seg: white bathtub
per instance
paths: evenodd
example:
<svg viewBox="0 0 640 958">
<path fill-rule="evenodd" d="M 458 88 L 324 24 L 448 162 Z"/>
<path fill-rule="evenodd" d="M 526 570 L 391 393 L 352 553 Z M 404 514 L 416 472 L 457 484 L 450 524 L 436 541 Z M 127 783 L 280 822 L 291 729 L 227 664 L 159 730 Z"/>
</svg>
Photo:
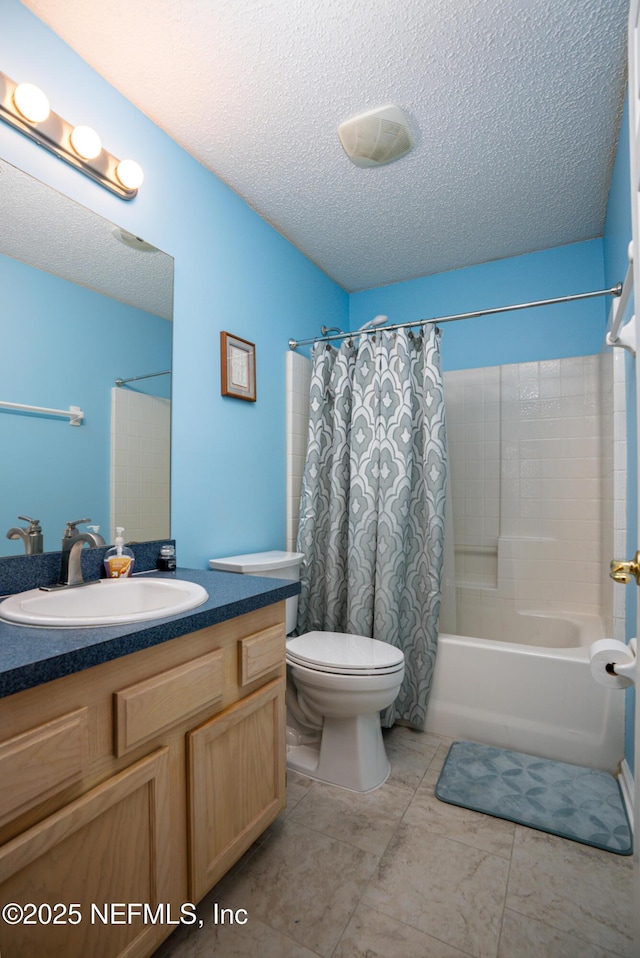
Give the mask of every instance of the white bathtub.
<svg viewBox="0 0 640 958">
<path fill-rule="evenodd" d="M 592 642 L 603 637 L 601 621 L 594 616 L 573 614 L 529 612 L 518 616 L 504 629 L 511 641 L 440 634 L 433 682 L 427 707 L 426 730 L 457 739 L 465 739 L 567 762 L 615 772 L 624 754 L 624 693 L 599 686 L 590 675 L 589 649 Z"/>
</svg>

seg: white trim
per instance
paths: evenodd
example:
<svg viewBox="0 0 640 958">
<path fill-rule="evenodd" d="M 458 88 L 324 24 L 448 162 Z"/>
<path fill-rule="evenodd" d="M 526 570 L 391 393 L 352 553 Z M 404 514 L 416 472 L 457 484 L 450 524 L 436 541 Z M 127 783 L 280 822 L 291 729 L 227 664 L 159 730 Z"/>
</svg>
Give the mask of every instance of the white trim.
<svg viewBox="0 0 640 958">
<path fill-rule="evenodd" d="M 632 223 L 632 259 L 635 265 L 640 263 L 640 231 L 638 177 L 640 170 L 640 157 L 637 138 L 638 122 L 640 115 L 640 89 L 638 85 L 640 65 L 638 53 L 640 9 L 640 0 L 631 0 L 628 25 L 628 71 L 630 184 Z M 636 942 L 640 941 L 640 850 L 636 841 L 634 849 L 633 888 L 632 892 L 633 936 Z M 634 768 L 640 771 L 640 704 L 636 701 L 635 716 L 628 716 L 634 723 Z M 634 281 L 633 313 L 640 317 L 640 282 Z M 640 361 L 636 355 L 636 410 L 640 409 Z M 620 766 L 626 782 L 625 801 L 627 792 L 633 798 L 633 783 L 629 774 L 625 771 L 626 761 Z M 640 635 L 637 629 L 640 622 L 640 602 L 637 607 L 636 623 L 627 621 L 626 626 L 630 634 Z M 640 458 L 640 419 L 637 423 L 638 438 L 637 449 Z M 632 493 L 637 504 L 640 491 L 639 486 Z M 636 543 L 640 534 L 640 526 L 636 531 Z M 635 547 L 633 540 L 628 546 Z"/>
<path fill-rule="evenodd" d="M 627 814 L 632 832 L 634 831 L 634 779 L 626 758 L 621 762 L 620 771 L 617 777 L 621 790 Z"/>
</svg>

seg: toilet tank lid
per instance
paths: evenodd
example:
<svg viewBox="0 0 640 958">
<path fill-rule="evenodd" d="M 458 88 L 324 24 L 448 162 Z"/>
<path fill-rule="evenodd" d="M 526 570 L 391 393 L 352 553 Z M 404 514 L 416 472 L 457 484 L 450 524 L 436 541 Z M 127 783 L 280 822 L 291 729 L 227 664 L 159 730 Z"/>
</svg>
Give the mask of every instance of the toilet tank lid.
<svg viewBox="0 0 640 958">
<path fill-rule="evenodd" d="M 216 570 L 248 574 L 274 570 L 298 568 L 304 557 L 302 553 L 274 550 L 263 552 L 232 556 L 209 560 L 209 568 Z"/>
</svg>

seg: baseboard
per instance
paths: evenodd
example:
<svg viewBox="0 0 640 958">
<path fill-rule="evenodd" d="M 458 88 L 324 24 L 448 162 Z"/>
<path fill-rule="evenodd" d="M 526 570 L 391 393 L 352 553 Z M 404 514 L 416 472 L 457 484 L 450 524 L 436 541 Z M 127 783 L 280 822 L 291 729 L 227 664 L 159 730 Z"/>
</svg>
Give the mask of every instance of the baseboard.
<svg viewBox="0 0 640 958">
<path fill-rule="evenodd" d="M 634 831 L 634 779 L 626 759 L 621 762 L 618 780 L 621 790 L 627 814 L 632 832 Z"/>
</svg>

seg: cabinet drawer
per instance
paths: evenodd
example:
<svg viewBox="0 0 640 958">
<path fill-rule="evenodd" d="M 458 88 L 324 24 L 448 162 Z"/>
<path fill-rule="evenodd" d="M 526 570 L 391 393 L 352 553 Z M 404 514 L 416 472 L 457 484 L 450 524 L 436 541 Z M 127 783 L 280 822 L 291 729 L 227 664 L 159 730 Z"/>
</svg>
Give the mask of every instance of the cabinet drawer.
<svg viewBox="0 0 640 958">
<path fill-rule="evenodd" d="M 285 662 L 285 637 L 282 625 L 276 625 L 258 632 L 239 641 L 239 675 L 238 682 L 242 687 L 268 674 Z"/>
<path fill-rule="evenodd" d="M 209 707 L 222 700 L 224 688 L 224 650 L 217 650 L 115 693 L 115 752 L 118 757 L 152 738 L 160 732 L 205 708 Z"/>
<path fill-rule="evenodd" d="M 0 779 L 2 786 L 0 793 L 0 823 L 4 823 L 15 816 L 24 812 L 81 778 L 86 767 L 88 754 L 88 708 L 84 707 L 73 711 L 0 743 Z"/>
</svg>

